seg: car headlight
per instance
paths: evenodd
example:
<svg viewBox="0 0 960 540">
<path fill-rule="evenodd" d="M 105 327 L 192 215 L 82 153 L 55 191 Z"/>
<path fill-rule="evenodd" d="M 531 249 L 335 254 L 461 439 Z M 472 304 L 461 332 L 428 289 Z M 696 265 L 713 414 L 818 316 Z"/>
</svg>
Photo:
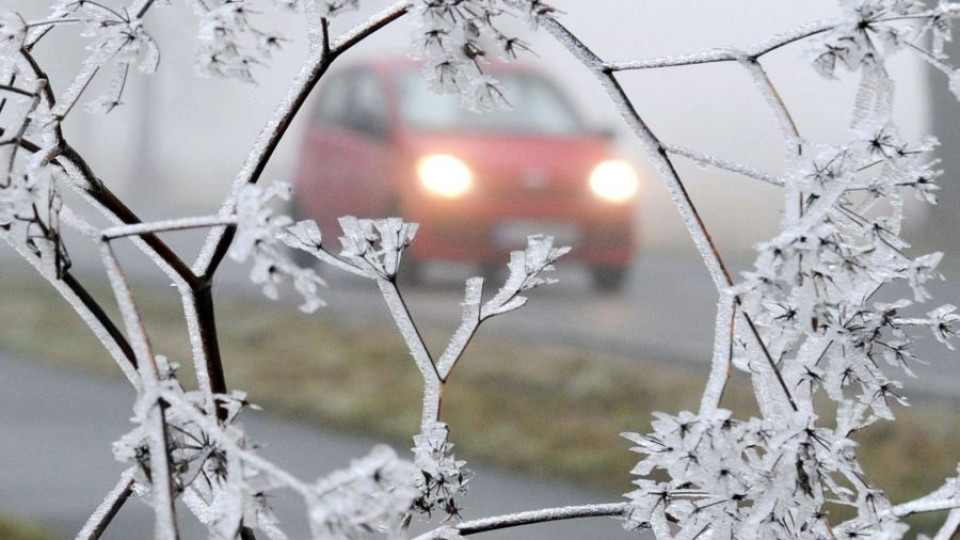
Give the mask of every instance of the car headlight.
<svg viewBox="0 0 960 540">
<path fill-rule="evenodd" d="M 460 160 L 452 156 L 443 154 L 425 156 L 417 164 L 417 171 L 421 184 L 430 192 L 448 198 L 455 198 L 461 196 L 469 190 L 472 184 L 472 174 L 468 166 Z"/>
<path fill-rule="evenodd" d="M 632 198 L 638 190 L 639 182 L 633 167 L 627 162 L 622 160 L 613 160 L 603 162 L 596 166 L 589 177 L 589 185 L 593 193 L 600 198 L 613 202 L 623 202 Z"/>
</svg>

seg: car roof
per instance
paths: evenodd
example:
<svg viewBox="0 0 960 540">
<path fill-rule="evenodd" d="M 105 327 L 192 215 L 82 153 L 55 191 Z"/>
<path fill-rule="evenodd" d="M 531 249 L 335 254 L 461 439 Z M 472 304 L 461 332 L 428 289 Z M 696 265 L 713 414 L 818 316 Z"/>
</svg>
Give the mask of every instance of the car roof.
<svg viewBox="0 0 960 540">
<path fill-rule="evenodd" d="M 375 57 L 357 60 L 342 65 L 341 70 L 360 69 L 372 70 L 385 73 L 403 71 L 420 68 L 421 62 L 405 56 L 387 58 Z M 542 71 L 530 64 L 522 62 L 507 62 L 497 59 L 490 61 L 485 61 L 481 63 L 482 70 L 491 74 L 502 73 L 513 73 L 537 75 L 543 75 Z"/>
</svg>

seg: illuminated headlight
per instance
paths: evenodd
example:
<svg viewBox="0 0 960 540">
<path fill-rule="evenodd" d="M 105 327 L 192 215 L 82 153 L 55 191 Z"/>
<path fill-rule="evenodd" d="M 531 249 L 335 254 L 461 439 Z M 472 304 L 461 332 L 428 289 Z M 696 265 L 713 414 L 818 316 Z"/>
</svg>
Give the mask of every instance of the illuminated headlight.
<svg viewBox="0 0 960 540">
<path fill-rule="evenodd" d="M 469 168 L 461 160 L 449 155 L 438 154 L 427 156 L 421 159 L 417 166 L 417 171 L 421 184 L 430 192 L 448 198 L 455 198 L 461 196 L 470 189 L 472 182 L 472 174 Z"/>
<path fill-rule="evenodd" d="M 619 160 L 601 162 L 590 175 L 589 184 L 593 193 L 600 198 L 613 202 L 623 202 L 633 197 L 638 189 L 638 178 L 632 167 L 628 162 Z"/>
</svg>

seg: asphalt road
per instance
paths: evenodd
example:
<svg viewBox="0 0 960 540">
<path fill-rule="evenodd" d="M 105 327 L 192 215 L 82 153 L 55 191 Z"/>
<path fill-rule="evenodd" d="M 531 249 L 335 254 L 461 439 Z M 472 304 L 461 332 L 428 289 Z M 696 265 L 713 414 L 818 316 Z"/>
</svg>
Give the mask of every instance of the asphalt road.
<svg viewBox="0 0 960 540">
<path fill-rule="evenodd" d="M 27 517 L 69 538 L 73 536 L 116 481 L 124 466 L 112 459 L 110 444 L 129 429 L 133 391 L 121 382 L 34 361 L 27 361 L 0 354 L 0 512 Z M 244 419 L 249 437 L 264 444 L 260 453 L 303 479 L 314 479 L 348 464 L 350 459 L 367 454 L 375 440 L 324 431 L 258 412 Z M 466 519 L 539 508 L 612 501 L 588 490 L 565 484 L 533 479 L 486 467 L 474 467 L 477 472 L 466 500 Z M 578 540 L 586 538 L 637 538 L 623 530 L 618 522 L 609 517 L 535 526 L 487 534 L 483 538 L 506 540 Z M 150 538 L 152 528 L 152 513 L 142 501 L 129 501 L 104 539 L 133 540 Z M 308 537 L 302 504 L 290 493 L 279 492 L 272 502 L 294 540 Z M 206 537 L 184 508 L 179 508 L 184 540 Z"/>
<path fill-rule="evenodd" d="M 530 302 L 520 311 L 491 321 L 480 331 L 543 342 L 560 342 L 599 351 L 611 351 L 634 357 L 655 369 L 659 361 L 689 366 L 693 377 L 706 376 L 712 352 L 717 293 L 702 263 L 695 257 L 663 253 L 642 255 L 636 262 L 625 288 L 617 294 L 599 294 L 593 291 L 587 272 L 573 264 L 556 272 L 559 283 L 529 292 Z M 941 397 L 960 400 L 960 354 L 945 347 L 924 330 L 915 342 L 915 351 L 922 362 L 912 366 L 918 377 L 914 380 L 891 368 L 888 376 L 904 380 L 904 395 L 914 398 Z M 429 285 L 406 290 L 410 310 L 425 324 L 453 331 L 459 319 L 463 280 L 473 268 L 435 268 Z M 363 280 L 336 275 L 331 277 L 331 286 L 324 293 L 329 311 L 363 318 L 389 316 L 376 288 Z M 947 262 L 942 269 L 945 279 L 928 286 L 934 297 L 918 314 L 944 303 L 960 305 L 960 268 Z M 893 300 L 895 294 L 912 299 L 910 291 L 891 288 L 877 295 L 878 300 Z M 747 269 L 751 260 L 732 258 L 731 269 L 737 272 Z"/>
</svg>

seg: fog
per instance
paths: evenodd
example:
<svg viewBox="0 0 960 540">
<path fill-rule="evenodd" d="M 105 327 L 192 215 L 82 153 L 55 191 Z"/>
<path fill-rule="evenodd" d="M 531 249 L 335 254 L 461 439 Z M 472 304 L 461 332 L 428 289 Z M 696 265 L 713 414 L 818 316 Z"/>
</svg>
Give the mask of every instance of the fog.
<svg viewBox="0 0 960 540">
<path fill-rule="evenodd" d="M 121 195 L 135 199 L 134 207 L 147 218 L 163 215 L 163 203 L 173 203 L 186 212 L 208 212 L 217 207 L 246 153 L 305 58 L 304 26 L 295 14 L 264 14 L 265 26 L 286 31 L 290 39 L 272 63 L 255 68 L 256 85 L 198 77 L 193 68 L 196 22 L 189 10 L 175 1 L 171 7 L 157 8 L 146 24 L 162 45 L 163 55 L 158 74 L 131 76 L 124 106 L 103 117 L 78 112 L 66 122 L 67 137 L 89 158 L 98 174 Z M 719 46 L 743 47 L 806 22 L 839 15 L 835 1 L 773 2 L 758 0 L 735 3 L 693 1 L 606 0 L 599 2 L 560 0 L 552 3 L 563 11 L 562 20 L 602 57 L 611 60 L 638 59 L 703 51 Z M 781 140 L 773 117 L 742 67 L 731 63 L 622 74 L 621 80 L 646 121 L 665 142 L 689 147 L 775 173 L 783 167 Z M 627 132 L 596 80 L 544 32 L 535 33 L 519 20 L 512 26 L 526 37 L 536 54 L 525 59 L 558 78 L 593 126 L 617 130 L 619 152 L 635 162 L 643 174 L 638 223 L 643 248 L 690 249 L 689 241 L 661 183 L 647 166 L 641 146 Z M 678 157 L 677 164 L 723 249 L 742 250 L 770 235 L 780 213 L 779 191 L 731 174 L 702 169 Z M 763 60 L 805 138 L 818 141 L 843 141 L 857 83 L 840 69 L 841 79 L 828 82 L 814 73 L 805 56 L 805 44 L 786 46 Z M 892 63 L 899 81 L 896 117 L 909 137 L 927 131 L 927 87 L 921 63 L 905 55 Z M 411 34 L 410 22 L 400 19 L 338 60 L 338 65 L 369 57 L 404 57 Z M 82 40 L 47 39 L 37 51 L 42 62 L 50 64 L 54 90 L 63 90 L 84 53 Z M 298 151 L 302 115 L 279 149 L 264 179 L 289 181 Z M 340 33 L 389 2 L 365 0 L 360 12 L 335 19 L 332 30 Z M 14 8 L 43 15 L 36 0 L 3 0 Z M 744 227 L 737 217 L 749 211 L 752 226 Z"/>
</svg>

